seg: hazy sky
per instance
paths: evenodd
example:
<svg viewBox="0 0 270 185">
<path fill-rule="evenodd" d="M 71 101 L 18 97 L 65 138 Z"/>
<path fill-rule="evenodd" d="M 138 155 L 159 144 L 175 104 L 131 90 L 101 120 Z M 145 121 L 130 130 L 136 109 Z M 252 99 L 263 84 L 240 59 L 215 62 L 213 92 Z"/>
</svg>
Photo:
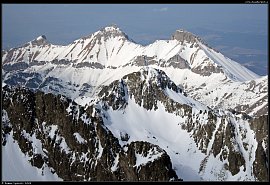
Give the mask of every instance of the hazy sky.
<svg viewBox="0 0 270 185">
<path fill-rule="evenodd" d="M 40 35 L 45 35 L 50 42 L 56 44 L 68 44 L 74 40 L 92 33 L 110 24 L 115 23 L 131 38 L 137 42 L 143 44 L 147 44 L 157 39 L 169 39 L 173 32 L 177 29 L 182 28 L 200 35 L 204 29 L 227 32 L 252 33 L 267 35 L 268 9 L 267 4 L 225 4 L 221 5 L 217 4 L 57 4 L 2 4 L 2 47 L 16 47 L 35 38 Z"/>
</svg>

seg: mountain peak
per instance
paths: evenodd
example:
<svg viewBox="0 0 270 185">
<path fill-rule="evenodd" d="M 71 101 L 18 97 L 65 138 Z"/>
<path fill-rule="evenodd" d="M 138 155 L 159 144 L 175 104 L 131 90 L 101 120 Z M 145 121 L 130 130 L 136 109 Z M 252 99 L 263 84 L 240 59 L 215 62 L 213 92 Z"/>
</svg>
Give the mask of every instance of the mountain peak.
<svg viewBox="0 0 270 185">
<path fill-rule="evenodd" d="M 43 40 L 47 40 L 46 36 L 45 35 L 41 35 L 37 37 L 36 40 L 38 41 Z"/>
<path fill-rule="evenodd" d="M 172 82 L 171 80 L 163 70 L 158 69 L 151 67 L 146 66 L 146 67 L 141 68 L 139 72 L 140 74 L 140 79 L 146 82 L 146 84 L 152 84 L 154 83 L 159 87 L 164 90 L 167 86 L 170 90 L 172 87 L 172 90 L 176 92 L 181 92 L 182 94 L 182 89 L 174 84 L 173 80 Z"/>
<path fill-rule="evenodd" d="M 113 38 L 118 37 L 124 40 L 130 40 L 126 34 L 115 24 L 114 24 L 104 27 L 95 33 L 94 32 L 94 36 L 100 40 L 101 37 L 104 37 L 105 41 L 106 40 L 110 38 Z"/>
<path fill-rule="evenodd" d="M 39 36 L 35 39 L 29 42 L 33 45 L 36 45 L 41 46 L 39 45 L 44 45 L 48 44 L 48 43 L 47 39 L 45 35 L 41 35 Z"/>
<path fill-rule="evenodd" d="M 105 27 L 101 30 L 104 31 L 108 32 L 115 31 L 122 32 L 120 28 L 115 24 L 111 24 L 111 25 Z"/>
<path fill-rule="evenodd" d="M 178 31 L 177 29 L 173 35 L 172 35 L 171 39 L 174 40 L 174 39 L 179 41 L 181 42 L 185 41 L 193 43 L 197 41 L 197 40 L 201 40 L 200 38 L 192 33 L 187 31 L 183 29 L 178 29 Z"/>
</svg>

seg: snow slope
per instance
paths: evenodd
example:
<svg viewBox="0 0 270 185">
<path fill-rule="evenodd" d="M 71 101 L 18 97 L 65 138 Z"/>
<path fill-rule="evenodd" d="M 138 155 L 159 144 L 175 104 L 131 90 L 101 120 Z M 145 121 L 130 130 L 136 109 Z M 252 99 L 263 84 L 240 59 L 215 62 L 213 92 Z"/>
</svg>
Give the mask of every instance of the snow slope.
<svg viewBox="0 0 270 185">
<path fill-rule="evenodd" d="M 251 71 L 246 68 L 238 63 L 226 57 L 220 53 L 218 53 L 212 49 L 206 46 L 199 42 L 199 45 L 208 57 L 210 57 L 212 61 L 213 61 L 224 68 L 226 74 L 231 78 L 236 80 L 237 81 L 246 81 L 258 78 L 260 76 Z"/>
<path fill-rule="evenodd" d="M 209 114 L 201 114 L 201 112 L 208 112 L 212 110 L 202 104 L 171 89 L 165 88 L 164 92 L 171 101 L 190 106 L 193 109 L 191 115 L 195 122 L 200 122 L 193 129 L 194 132 L 189 132 L 182 127 L 189 121 L 188 116 L 184 116 L 185 109 L 176 110 L 182 112 L 179 116 L 176 112 L 169 113 L 163 102 L 158 99 L 157 105 L 158 109 L 147 110 L 142 106 L 136 103 L 130 87 L 127 85 L 125 88 L 126 107 L 117 109 L 110 107 L 107 109 L 101 109 L 105 125 L 112 132 L 114 136 L 118 138 L 121 145 L 123 146 L 134 141 L 147 141 L 159 146 L 168 153 L 172 161 L 173 169 L 175 169 L 179 177 L 183 178 L 184 181 L 196 181 L 205 180 L 216 181 L 223 180 L 230 181 L 247 180 L 252 181 L 256 180 L 253 174 L 253 165 L 257 144 L 254 131 L 251 130 L 247 120 L 242 120 L 241 115 L 232 115 L 229 111 L 217 110 L 214 111 L 217 117 L 215 128 L 209 143 L 206 149 L 206 153 L 203 153 L 194 139 L 194 133 L 204 125 L 209 123 Z M 221 152 L 216 158 L 213 154 L 214 137 L 221 123 L 225 129 L 231 121 L 235 126 L 235 140 L 234 146 L 236 151 L 240 150 L 244 157 L 246 169 L 240 168 L 240 170 L 236 175 L 232 175 L 224 166 L 229 160 L 220 161 Z M 146 84 L 153 84 L 159 74 L 152 68 L 144 68 L 140 70 L 142 81 L 146 80 Z M 130 137 L 128 141 L 122 141 L 121 136 L 126 134 Z M 123 80 L 126 84 L 132 84 L 132 82 L 128 83 L 130 76 Z M 249 143 L 248 149 L 244 149 L 243 142 Z M 112 93 L 117 97 L 120 95 L 110 91 L 109 94 Z M 222 123 L 224 116 L 228 116 L 224 123 Z M 103 107 L 102 101 L 98 107 Z M 149 74 L 146 78 L 142 74 Z M 142 101 L 146 101 L 144 98 Z"/>
<path fill-rule="evenodd" d="M 45 164 L 44 169 L 39 169 L 31 165 L 31 163 L 27 160 L 31 159 L 28 156 L 24 155 L 19 147 L 17 142 L 13 138 L 13 132 L 11 132 L 11 133 L 7 138 L 7 142 L 5 146 L 3 147 L 2 145 L 2 180 L 5 181 L 63 181 L 63 179 L 59 178 L 56 173 L 52 173 L 53 169 L 52 169 L 46 165 Z M 41 149 L 41 146 L 39 146 L 39 149 Z"/>
<path fill-rule="evenodd" d="M 255 179 L 252 173 L 252 165 L 255 155 L 256 141 L 254 138 L 254 134 L 249 128 L 247 139 L 250 143 L 255 143 L 250 146 L 250 151 L 252 155 L 252 160 L 248 160 L 248 152 L 245 154 L 248 167 L 246 171 L 241 170 L 237 175 L 233 175 L 223 168 L 225 162 L 227 161 L 221 162 L 217 156 L 216 158 L 211 155 L 211 150 L 208 152 L 209 156 L 202 153 L 198 148 L 192 137 L 192 135 L 185 130 L 181 129 L 181 125 L 185 120 L 178 116 L 166 112 L 163 105 L 159 103 L 158 110 L 145 111 L 145 109 L 136 104 L 133 100 L 129 100 L 127 109 L 115 111 L 111 109 L 107 112 L 108 120 L 105 125 L 111 130 L 115 137 L 121 139 L 121 133 L 127 133 L 130 137 L 129 141 L 120 143 L 123 145 L 135 141 L 147 141 L 157 145 L 164 149 L 168 153 L 171 158 L 173 166 L 177 173 L 177 175 L 185 181 L 216 181 L 223 180 L 228 181 L 249 180 L 254 181 Z M 206 157 L 207 159 L 203 171 L 199 173 L 198 170 Z M 249 127 L 247 122 L 243 122 L 243 127 Z M 215 127 L 218 128 L 219 124 Z M 208 147 L 211 148 L 212 144 Z M 220 122 L 219 118 L 218 122 Z"/>
</svg>

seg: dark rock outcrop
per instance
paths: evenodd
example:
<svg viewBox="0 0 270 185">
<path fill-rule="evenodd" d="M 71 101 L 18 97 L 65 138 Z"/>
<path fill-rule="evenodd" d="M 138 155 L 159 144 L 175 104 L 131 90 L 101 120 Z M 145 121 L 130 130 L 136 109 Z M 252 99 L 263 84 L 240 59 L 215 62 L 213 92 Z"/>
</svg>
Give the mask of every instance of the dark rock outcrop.
<svg viewBox="0 0 270 185">
<path fill-rule="evenodd" d="M 268 168 L 269 160 L 269 138 L 268 140 L 269 134 L 268 136 L 269 130 L 268 115 L 264 115 L 257 118 L 253 119 L 250 125 L 250 126 L 254 131 L 256 134 L 256 139 L 258 143 L 258 145 L 256 151 L 255 160 L 253 164 L 253 171 L 254 173 L 260 181 L 269 181 L 269 166 Z"/>
<path fill-rule="evenodd" d="M 23 88 L 10 88 L 6 85 L 3 89 L 3 111 L 6 115 L 5 125 L 2 129 L 2 138 L 11 137 L 9 134 L 12 129 L 13 133 L 13 138 L 17 141 L 22 152 L 30 157 L 30 163 L 37 168 L 42 168 L 46 165 L 54 169 L 54 172 L 61 178 L 67 181 L 147 181 L 160 181 L 179 180 L 172 166 L 170 159 L 166 152 L 157 146 L 146 142 L 133 142 L 123 147 L 119 146 L 119 142 L 105 126 L 99 110 L 92 105 L 87 108 L 81 107 L 74 102 L 60 95 L 46 94 L 42 92 L 33 92 Z M 137 155 L 154 157 L 146 163 L 136 165 Z M 37 150 L 32 143 L 33 137 L 42 143 L 42 149 Z M 78 135 L 84 139 L 77 139 Z M 2 142 L 3 147 L 7 144 Z"/>
<path fill-rule="evenodd" d="M 128 90 L 129 94 L 129 98 L 134 98 L 136 103 L 148 110 L 157 109 L 157 101 L 159 100 L 163 102 L 168 100 L 168 98 L 165 92 L 166 88 L 170 89 L 176 92 L 177 93 L 183 93 L 183 90 L 170 80 L 168 76 L 164 72 L 160 70 L 150 69 L 146 68 L 139 72 L 135 72 L 131 74 L 127 75 L 122 78 L 125 82 L 127 85 Z"/>
<path fill-rule="evenodd" d="M 178 30 L 172 35 L 171 39 L 175 39 L 181 42 L 182 42 L 186 41 L 190 43 L 194 43 L 198 40 L 200 40 L 198 39 L 200 38 L 195 35 L 191 33 L 184 30 Z M 196 47 L 198 47 L 197 43 L 195 46 Z"/>
</svg>

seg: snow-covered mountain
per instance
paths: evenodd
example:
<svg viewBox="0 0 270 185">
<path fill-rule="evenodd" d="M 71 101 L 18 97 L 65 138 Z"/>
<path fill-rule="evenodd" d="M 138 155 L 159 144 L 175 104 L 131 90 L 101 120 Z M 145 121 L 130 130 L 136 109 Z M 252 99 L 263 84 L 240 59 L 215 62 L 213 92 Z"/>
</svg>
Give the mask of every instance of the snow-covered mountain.
<svg viewBox="0 0 270 185">
<path fill-rule="evenodd" d="M 47 41 L 45 36 L 40 36 L 36 39 L 18 48 L 13 48 L 8 51 L 2 51 L 2 60 L 4 72 L 3 81 L 8 84 L 24 86 L 34 89 L 41 89 L 44 91 L 56 93 L 59 92 L 73 99 L 83 95 L 93 97 L 99 92 L 100 86 L 109 84 L 113 81 L 119 79 L 125 75 L 139 70 L 143 66 L 151 66 L 165 71 L 168 76 L 177 84 L 185 87 L 185 91 L 189 92 L 190 96 L 212 108 L 219 107 L 235 109 L 238 111 L 244 111 L 252 115 L 258 116 L 267 113 L 268 105 L 268 93 L 267 88 L 268 76 L 259 76 L 232 60 L 204 44 L 201 39 L 191 33 L 181 30 L 177 30 L 173 35 L 171 40 L 158 40 L 152 44 L 144 46 L 135 43 L 115 25 L 110 27 L 106 27 L 90 35 L 77 40 L 66 46 L 60 46 L 51 44 Z"/>
<path fill-rule="evenodd" d="M 267 180 L 268 160 L 268 132 L 267 128 L 268 110 L 268 76 L 259 76 L 210 47 L 197 36 L 183 30 L 177 30 L 169 40 L 159 40 L 147 46 L 138 45 L 116 26 L 109 26 L 85 37 L 81 38 L 66 46 L 52 45 L 43 35 L 17 48 L 13 48 L 8 51 L 2 51 L 2 81 L 4 95 L 2 127 L 3 153 L 7 163 L 12 160 L 9 151 L 23 151 L 15 157 L 26 155 L 17 164 L 33 164 L 31 169 L 43 179 L 42 173 L 48 176 L 48 180 L 154 180 L 164 181 L 181 179 L 186 180 Z M 12 168 L 7 168 L 3 175 L 7 180 L 11 180 L 8 175 Z M 34 180 L 38 176 L 33 177 L 25 176 L 24 179 Z M 63 158 L 59 165 L 56 158 Z"/>
</svg>

